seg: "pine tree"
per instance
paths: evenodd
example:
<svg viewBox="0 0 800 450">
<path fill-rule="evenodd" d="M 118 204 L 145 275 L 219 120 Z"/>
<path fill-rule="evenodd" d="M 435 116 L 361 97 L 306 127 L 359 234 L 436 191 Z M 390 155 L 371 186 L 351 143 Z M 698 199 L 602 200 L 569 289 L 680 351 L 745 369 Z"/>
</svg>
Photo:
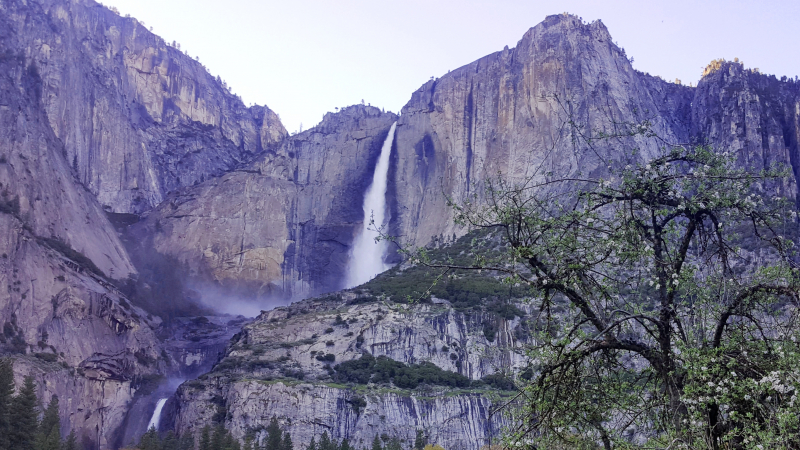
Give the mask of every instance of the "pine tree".
<svg viewBox="0 0 800 450">
<path fill-rule="evenodd" d="M 141 438 L 139 443 L 136 447 L 140 450 L 160 450 L 161 444 L 158 434 L 154 427 L 151 427 Z"/>
<path fill-rule="evenodd" d="M 161 450 L 179 450 L 179 441 L 177 437 L 174 432 L 170 430 L 167 434 L 163 440 L 161 444 Z"/>
<path fill-rule="evenodd" d="M 218 424 L 215 428 L 211 440 L 211 450 L 223 450 L 225 445 L 226 431 L 222 424 Z"/>
<path fill-rule="evenodd" d="M 339 450 L 353 450 L 350 445 L 348 439 L 344 438 L 346 439 L 343 439 L 339 447 Z"/>
<path fill-rule="evenodd" d="M 277 419 L 274 415 L 266 429 L 267 435 L 265 449 L 268 450 L 281 450 L 282 440 L 282 433 Z"/>
<path fill-rule="evenodd" d="M 38 427 L 35 439 L 35 446 L 36 450 L 60 450 L 61 445 L 60 430 L 59 402 L 57 396 L 53 396 L 45 411 L 42 419 Z"/>
<path fill-rule="evenodd" d="M 193 436 L 187 432 L 180 436 L 179 450 L 195 450 L 195 442 Z"/>
<path fill-rule="evenodd" d="M 13 363 L 11 359 L 0 359 L 0 450 L 10 450 L 10 446 L 9 438 L 11 430 L 10 425 L 10 411 L 14 389 L 13 372 Z"/>
<path fill-rule="evenodd" d="M 283 439 L 281 447 L 281 450 L 294 450 L 293 447 L 293 443 L 290 435 L 288 431 L 283 433 Z"/>
<path fill-rule="evenodd" d="M 336 450 L 333 445 L 327 432 L 328 431 L 324 431 L 322 436 L 318 445 L 318 450 Z"/>
<path fill-rule="evenodd" d="M 385 450 L 402 450 L 401 442 L 400 441 L 399 437 L 395 436 L 390 439 L 390 440 L 387 444 Z"/>
<path fill-rule="evenodd" d="M 211 430 L 210 426 L 206 425 L 202 430 L 201 434 L 199 450 L 212 450 L 211 434 Z"/>
<path fill-rule="evenodd" d="M 426 444 L 427 444 L 427 440 L 422 430 L 417 430 L 414 445 L 414 449 L 421 450 L 423 450 Z"/>
<path fill-rule="evenodd" d="M 10 415 L 9 449 L 18 450 L 34 450 L 34 444 L 37 427 L 37 406 L 36 389 L 33 377 L 27 376 L 25 378 L 23 387 L 11 402 Z"/>
<path fill-rule="evenodd" d="M 306 450 L 318 450 L 318 447 L 316 442 L 315 441 L 314 437 L 312 437 L 312 439 L 309 444 Z"/>
<path fill-rule="evenodd" d="M 73 428 L 68 436 L 64 444 L 63 450 L 78 450 L 77 439 L 74 429 Z M 193 446 L 192 449 L 193 450 Z"/>
<path fill-rule="evenodd" d="M 373 440 L 371 450 L 383 450 L 383 448 L 380 440 L 378 435 L 376 434 Z"/>
</svg>

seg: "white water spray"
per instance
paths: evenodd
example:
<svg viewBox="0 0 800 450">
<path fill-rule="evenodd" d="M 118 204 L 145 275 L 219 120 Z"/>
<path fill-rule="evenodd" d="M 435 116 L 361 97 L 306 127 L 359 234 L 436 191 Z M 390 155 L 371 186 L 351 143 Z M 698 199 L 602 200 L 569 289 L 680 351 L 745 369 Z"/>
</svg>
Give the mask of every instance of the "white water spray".
<svg viewBox="0 0 800 450">
<path fill-rule="evenodd" d="M 154 427 L 157 431 L 159 425 L 161 413 L 164 406 L 168 398 L 160 398 L 157 403 L 151 419 L 147 426 L 147 430 Z"/>
<path fill-rule="evenodd" d="M 361 229 L 355 239 L 350 254 L 350 259 L 346 281 L 346 288 L 357 286 L 370 280 L 380 273 L 391 267 L 384 262 L 387 245 L 386 241 L 374 242 L 378 235 L 377 228 L 384 226 L 386 201 L 386 195 L 389 161 L 396 125 L 396 121 L 391 127 L 382 147 L 378 162 L 375 168 L 372 182 L 366 192 L 363 205 L 364 221 Z"/>
</svg>

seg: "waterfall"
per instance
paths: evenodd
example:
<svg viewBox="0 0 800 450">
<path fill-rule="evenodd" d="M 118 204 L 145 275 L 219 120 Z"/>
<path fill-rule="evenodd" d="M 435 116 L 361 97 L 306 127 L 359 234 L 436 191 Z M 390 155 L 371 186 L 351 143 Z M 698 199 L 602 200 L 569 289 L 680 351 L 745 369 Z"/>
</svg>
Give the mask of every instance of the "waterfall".
<svg viewBox="0 0 800 450">
<path fill-rule="evenodd" d="M 154 428 L 158 431 L 158 427 L 162 410 L 168 398 L 160 398 L 157 403 L 154 411 L 149 423 L 148 422 L 147 430 Z"/>
<path fill-rule="evenodd" d="M 362 227 L 355 239 L 351 249 L 345 288 L 361 285 L 391 267 L 383 261 L 387 248 L 387 243 L 383 241 L 376 243 L 375 239 L 378 235 L 376 228 L 384 225 L 385 215 L 387 182 L 390 156 L 396 125 L 396 121 L 391 127 L 382 147 L 378 162 L 375 168 L 372 182 L 366 192 L 363 205 L 364 219 Z M 369 224 L 374 221 L 373 225 Z"/>
</svg>

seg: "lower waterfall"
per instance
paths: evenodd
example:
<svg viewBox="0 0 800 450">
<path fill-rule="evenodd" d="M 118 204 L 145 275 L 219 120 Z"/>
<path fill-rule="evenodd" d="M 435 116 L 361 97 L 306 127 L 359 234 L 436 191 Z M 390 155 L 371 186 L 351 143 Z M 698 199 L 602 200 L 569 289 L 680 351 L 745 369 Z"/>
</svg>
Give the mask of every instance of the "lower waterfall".
<svg viewBox="0 0 800 450">
<path fill-rule="evenodd" d="M 362 227 L 355 239 L 351 249 L 345 285 L 346 288 L 357 286 L 370 280 L 390 267 L 383 261 L 388 247 L 385 241 L 375 243 L 375 238 L 379 236 L 376 228 L 384 226 L 386 202 L 386 196 L 389 162 L 396 126 L 396 121 L 391 127 L 382 147 L 378 162 L 375 168 L 372 182 L 366 192 L 363 205 L 364 219 Z"/>
<path fill-rule="evenodd" d="M 148 424 L 147 429 L 154 428 L 158 431 L 158 427 L 162 410 L 168 398 L 160 398 L 157 403 L 151 419 Z"/>
</svg>

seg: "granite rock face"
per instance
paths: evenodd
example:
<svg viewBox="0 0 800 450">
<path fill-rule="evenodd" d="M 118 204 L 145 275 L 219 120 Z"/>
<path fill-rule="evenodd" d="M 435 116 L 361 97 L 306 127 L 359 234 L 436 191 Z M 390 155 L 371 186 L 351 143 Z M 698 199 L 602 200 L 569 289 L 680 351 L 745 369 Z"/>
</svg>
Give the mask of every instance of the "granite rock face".
<svg viewBox="0 0 800 450">
<path fill-rule="evenodd" d="M 64 146 L 69 164 L 76 170 L 80 180 L 106 208 L 119 213 L 141 213 L 159 204 L 167 194 L 177 188 L 192 185 L 230 170 L 280 141 L 287 134 L 276 114 L 262 105 L 248 108 L 217 79 L 210 75 L 200 63 L 164 41 L 135 19 L 121 17 L 93 0 L 48 0 L 34 1 L 13 0 L 2 3 L 2 14 L 9 18 L 7 30 L 14 40 L 14 53 L 22 55 L 40 74 L 42 104 L 51 127 Z"/>
<path fill-rule="evenodd" d="M 73 427 L 90 448 L 107 447 L 108 438 L 121 423 L 141 381 L 164 370 L 165 361 L 158 364 L 161 346 L 154 331 L 161 321 L 127 301 L 111 282 L 114 277 L 125 277 L 135 271 L 114 229 L 92 194 L 77 181 L 63 146 L 51 129 L 41 101 L 42 81 L 37 70 L 15 51 L 13 31 L 7 15 L 0 11 L 0 256 L 0 322 L 3 327 L 0 349 L 3 356 L 12 353 L 18 384 L 26 374 L 36 376 L 41 399 L 46 402 L 54 394 L 59 396 L 65 432 Z"/>
<path fill-rule="evenodd" d="M 329 112 L 317 127 L 288 138 L 273 152 L 268 152 L 242 168 L 196 186 L 177 191 L 136 227 L 134 234 L 151 237 L 154 251 L 179 258 L 195 277 L 259 297 L 295 298 L 342 288 L 342 279 L 348 260 L 349 246 L 364 218 L 362 208 L 364 192 L 370 182 L 381 147 L 391 125 L 398 117 L 374 107 L 352 106 L 334 114 Z"/>
<path fill-rule="evenodd" d="M 482 323 L 486 318 L 479 313 L 458 311 L 447 303 L 404 305 L 387 302 L 359 302 L 355 293 L 347 292 L 341 295 L 303 301 L 264 313 L 234 338 L 224 357 L 210 373 L 179 387 L 170 424 L 178 431 L 197 433 L 204 426 L 223 416 L 225 425 L 238 437 L 262 426 L 275 415 L 291 434 L 295 445 L 305 446 L 325 431 L 338 440 L 347 438 L 357 446 L 369 446 L 375 436 L 386 434 L 412 442 L 417 430 L 423 430 L 430 440 L 447 448 L 477 449 L 498 437 L 505 422 L 502 414 L 491 415 L 502 400 L 507 401 L 512 393 L 486 388 L 458 389 L 428 386 L 413 390 L 402 389 L 389 385 L 339 385 L 329 366 L 370 354 L 410 364 L 427 361 L 475 380 L 500 372 L 519 371 L 525 364 L 522 350 L 527 338 L 519 332 L 521 318 L 506 320 L 497 318 L 498 331 L 491 342 L 485 337 Z M 335 356 L 335 363 L 320 359 L 327 353 Z"/>
<path fill-rule="evenodd" d="M 800 83 L 759 73 L 757 69 L 747 69 L 739 62 L 723 62 L 710 65 L 707 73 L 698 85 L 692 106 L 692 135 L 700 142 L 707 142 L 717 148 L 735 153 L 740 164 L 756 172 L 780 164 L 792 169 L 793 176 L 784 183 L 764 187 L 771 193 L 800 201 L 797 182 L 800 172 Z"/>
<path fill-rule="evenodd" d="M 460 232 L 453 227 L 444 195 L 461 202 L 476 193 L 480 202 L 485 180 L 499 175 L 508 180 L 542 182 L 562 177 L 602 176 L 608 161 L 625 160 L 633 148 L 640 149 L 637 158 L 652 158 L 660 144 L 652 139 L 624 137 L 633 124 L 649 122 L 650 130 L 669 144 L 707 143 L 719 149 L 739 152 L 741 161 L 757 170 L 775 161 L 792 166 L 796 177 L 800 171 L 798 155 L 798 83 L 744 69 L 741 64 L 728 63 L 704 77 L 697 88 L 666 82 L 633 69 L 623 50 L 614 44 L 605 26 L 599 21 L 587 24 L 572 15 L 551 16 L 525 34 L 516 47 L 497 52 L 422 85 L 404 108 L 397 128 L 394 180 L 398 213 L 394 234 L 406 236 L 410 244 L 425 245 L 432 237 Z M 793 198 L 797 196 L 797 183 L 794 179 L 776 190 Z M 587 144 L 585 137 L 597 135 L 599 131 L 617 138 Z"/>
</svg>

